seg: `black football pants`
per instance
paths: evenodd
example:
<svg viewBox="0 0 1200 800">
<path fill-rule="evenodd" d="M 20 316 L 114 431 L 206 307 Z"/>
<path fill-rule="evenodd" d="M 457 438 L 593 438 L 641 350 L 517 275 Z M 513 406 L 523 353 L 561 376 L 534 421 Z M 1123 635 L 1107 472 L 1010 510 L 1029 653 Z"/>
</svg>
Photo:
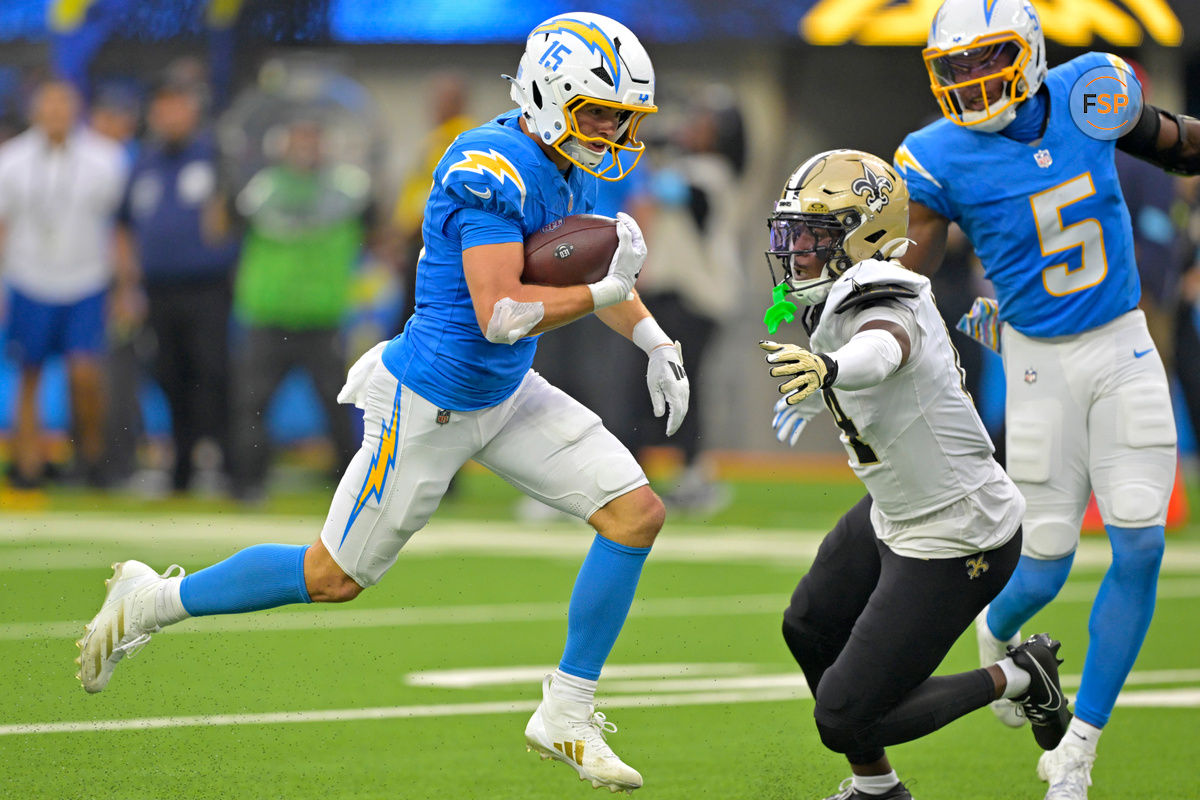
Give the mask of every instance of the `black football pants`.
<svg viewBox="0 0 1200 800">
<path fill-rule="evenodd" d="M 805 675 L 816 701 L 814 715 L 823 744 L 833 751 L 845 754 L 852 764 L 869 764 L 884 756 L 883 747 L 917 739 L 992 701 L 995 684 L 983 668 L 953 675 L 930 677 L 956 640 L 1004 586 L 1018 563 L 1021 545 L 1020 532 L 1002 547 L 972 556 L 921 560 L 897 555 L 876 538 L 869 516 L 872 501 L 869 494 L 848 511 L 824 540 L 808 573 L 801 580 L 784 615 L 783 636 Z"/>
</svg>

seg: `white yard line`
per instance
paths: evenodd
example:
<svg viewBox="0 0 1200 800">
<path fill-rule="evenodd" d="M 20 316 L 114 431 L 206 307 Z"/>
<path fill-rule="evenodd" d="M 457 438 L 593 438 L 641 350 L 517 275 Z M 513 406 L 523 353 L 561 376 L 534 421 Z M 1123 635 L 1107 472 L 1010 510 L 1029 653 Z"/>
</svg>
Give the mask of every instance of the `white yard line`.
<svg viewBox="0 0 1200 800">
<path fill-rule="evenodd" d="M 196 727 L 313 722 L 341 722 L 386 719 L 500 714 L 533 711 L 539 703 L 535 699 L 521 701 L 401 706 L 334 710 L 164 717 L 7 725 L 0 726 L 0 736 L 187 727 Z M 602 705 L 606 708 L 655 707 L 779 701 L 808 697 L 807 689 L 786 688 L 760 691 L 719 691 L 677 695 L 636 695 L 606 698 Z"/>
<path fill-rule="evenodd" d="M 372 720 L 486 715 L 530 712 L 538 705 L 536 700 L 506 701 L 298 711 L 210 715 L 194 715 L 107 720 L 91 720 L 0 725 L 0 736 L 140 730 L 174 728 L 324 722 L 348 722 Z M 637 707 L 641 708 L 787 701 L 811 697 L 802 680 L 793 675 L 782 676 L 758 676 L 749 685 L 756 687 L 738 690 L 731 687 L 747 684 L 747 679 L 739 678 L 730 679 L 730 689 L 720 690 L 721 680 L 715 678 L 711 683 L 714 690 L 685 693 L 658 692 L 647 694 L 606 696 L 601 704 L 605 709 Z M 1191 708 L 1200 707 L 1200 688 L 1183 688 L 1124 692 L 1118 699 L 1118 706 Z"/>
</svg>

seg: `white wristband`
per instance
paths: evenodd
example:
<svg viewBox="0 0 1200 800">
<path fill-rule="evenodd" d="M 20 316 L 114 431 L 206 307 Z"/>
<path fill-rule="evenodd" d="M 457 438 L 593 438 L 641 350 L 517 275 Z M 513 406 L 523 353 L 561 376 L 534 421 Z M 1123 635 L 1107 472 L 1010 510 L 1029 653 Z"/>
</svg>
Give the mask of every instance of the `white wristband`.
<svg viewBox="0 0 1200 800">
<path fill-rule="evenodd" d="M 842 347 L 829 354 L 838 364 L 838 373 L 832 385 L 849 390 L 857 390 L 878 384 L 898 368 L 903 357 L 903 352 L 897 339 L 892 334 L 880 329 L 869 329 L 857 333 Z"/>
<path fill-rule="evenodd" d="M 632 333 L 632 341 L 648 355 L 654 350 L 664 345 L 668 346 L 673 345 L 673 340 L 669 338 L 651 315 L 639 321 L 634 327 Z"/>
<path fill-rule="evenodd" d="M 632 298 L 632 291 L 628 289 L 614 276 L 609 275 L 599 281 L 586 285 L 592 294 L 593 302 L 593 310 L 599 310 L 625 301 Z"/>
</svg>

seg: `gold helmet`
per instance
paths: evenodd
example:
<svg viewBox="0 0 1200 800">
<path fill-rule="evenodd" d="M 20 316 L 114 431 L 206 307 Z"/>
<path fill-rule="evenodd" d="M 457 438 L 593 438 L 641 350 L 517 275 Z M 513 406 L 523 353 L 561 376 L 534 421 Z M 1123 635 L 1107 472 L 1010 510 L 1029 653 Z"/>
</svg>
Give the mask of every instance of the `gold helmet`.
<svg viewBox="0 0 1200 800">
<path fill-rule="evenodd" d="M 799 305 L 814 305 L 824 301 L 834 281 L 855 263 L 872 258 L 887 258 L 901 254 L 907 241 L 908 193 L 903 179 L 882 159 L 861 151 L 842 149 L 816 154 L 800 165 L 789 177 L 769 219 L 770 247 L 766 252 L 773 283 L 785 286 L 788 296 Z M 815 254 L 824 265 L 820 277 L 804 279 L 795 276 L 794 256 Z M 774 266 L 776 259 L 783 270 L 783 282 L 776 281 Z"/>
</svg>

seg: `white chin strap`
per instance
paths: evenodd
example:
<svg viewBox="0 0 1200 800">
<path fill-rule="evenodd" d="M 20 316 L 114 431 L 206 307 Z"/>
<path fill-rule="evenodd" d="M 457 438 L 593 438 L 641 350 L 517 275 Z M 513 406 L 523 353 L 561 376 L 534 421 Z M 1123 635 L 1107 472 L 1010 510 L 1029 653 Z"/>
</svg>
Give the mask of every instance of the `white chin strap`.
<svg viewBox="0 0 1200 800">
<path fill-rule="evenodd" d="M 602 161 L 607 151 L 595 151 L 585 146 L 576 139 L 571 138 L 561 146 L 562 150 L 582 165 L 590 169 L 597 168 Z"/>
<path fill-rule="evenodd" d="M 997 132 L 1008 126 L 1015 119 L 1018 103 L 1012 101 L 1006 96 L 1001 98 L 983 110 L 977 111 L 969 111 L 965 110 L 961 112 L 963 122 L 972 129 L 987 132 Z M 988 115 L 994 113 L 996 115 L 987 120 Z"/>
<path fill-rule="evenodd" d="M 788 293 L 787 297 L 797 305 L 806 306 L 816 305 L 824 302 L 828 295 L 836 278 L 824 270 L 822 276 L 818 278 L 800 282 L 798 286 Z"/>
<path fill-rule="evenodd" d="M 878 252 L 880 258 L 884 260 L 893 259 L 897 259 L 905 255 L 910 244 L 916 244 L 913 240 L 903 237 L 892 239 L 881 245 Z"/>
</svg>

